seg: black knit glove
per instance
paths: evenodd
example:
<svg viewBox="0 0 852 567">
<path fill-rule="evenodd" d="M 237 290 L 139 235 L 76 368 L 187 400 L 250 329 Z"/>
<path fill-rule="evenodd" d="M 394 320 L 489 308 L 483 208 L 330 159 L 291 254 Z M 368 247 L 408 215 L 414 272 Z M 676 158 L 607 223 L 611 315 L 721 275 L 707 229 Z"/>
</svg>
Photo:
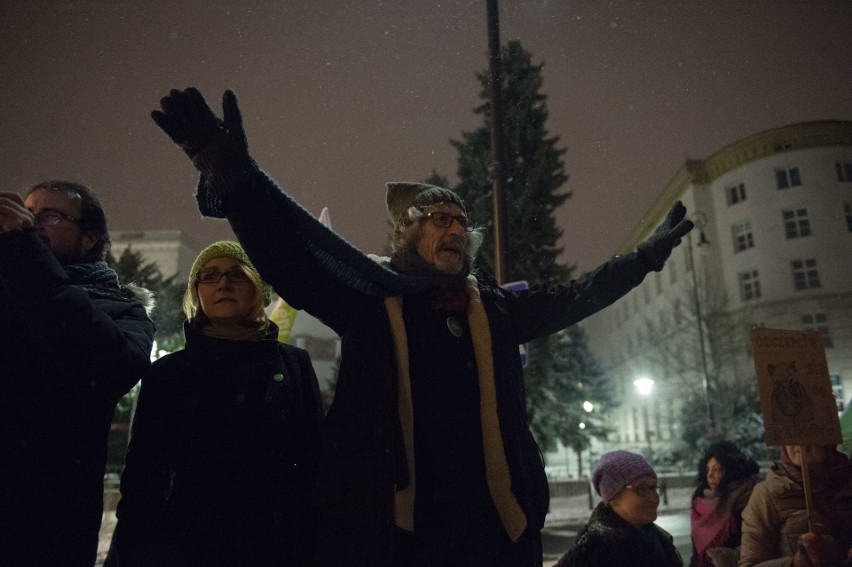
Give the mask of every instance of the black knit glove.
<svg viewBox="0 0 852 567">
<path fill-rule="evenodd" d="M 222 197 L 233 192 L 249 180 L 260 170 L 248 152 L 248 145 L 236 97 L 232 90 L 225 91 L 223 98 L 223 120 L 217 117 L 196 88 L 190 87 L 184 91 L 173 90 L 159 102 L 163 111 L 153 111 L 151 116 L 157 124 L 189 157 L 202 175 L 202 186 L 199 192 L 199 204 L 202 204 L 202 193 L 205 188 L 210 194 L 205 199 Z"/>
<path fill-rule="evenodd" d="M 694 226 L 693 222 L 685 218 L 686 207 L 678 200 L 669 211 L 664 221 L 648 239 L 637 246 L 637 253 L 646 260 L 653 271 L 661 271 L 673 248 L 680 244 L 681 238 L 689 232 Z"/>
</svg>

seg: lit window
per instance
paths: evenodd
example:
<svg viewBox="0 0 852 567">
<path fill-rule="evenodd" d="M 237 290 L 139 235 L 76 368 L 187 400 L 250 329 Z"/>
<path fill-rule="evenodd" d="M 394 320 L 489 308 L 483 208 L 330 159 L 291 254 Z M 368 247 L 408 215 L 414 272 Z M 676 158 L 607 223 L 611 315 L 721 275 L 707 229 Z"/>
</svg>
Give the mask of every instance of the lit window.
<svg viewBox="0 0 852 567">
<path fill-rule="evenodd" d="M 740 292 L 742 301 L 748 301 L 760 298 L 761 296 L 761 291 L 758 270 L 752 270 L 750 271 L 742 272 L 738 275 L 739 279 Z"/>
<path fill-rule="evenodd" d="M 805 260 L 791 260 L 791 266 L 794 284 L 794 289 L 798 291 L 802 290 L 820 288 L 821 286 L 815 258 Z"/>
<path fill-rule="evenodd" d="M 775 170 L 777 189 L 783 189 L 801 185 L 801 179 L 799 169 L 798 167 L 791 167 L 793 168 L 779 169 Z"/>
<path fill-rule="evenodd" d="M 794 210 L 783 210 L 782 214 L 786 238 L 790 239 L 808 236 L 812 235 L 809 222 L 807 209 L 802 208 Z"/>
<path fill-rule="evenodd" d="M 754 240 L 751 226 L 749 221 L 744 221 L 733 225 L 732 230 L 735 253 L 749 249 L 754 247 Z"/>
<path fill-rule="evenodd" d="M 727 202 L 729 206 L 733 205 L 746 200 L 746 195 L 744 183 L 740 183 L 726 187 Z"/>
</svg>

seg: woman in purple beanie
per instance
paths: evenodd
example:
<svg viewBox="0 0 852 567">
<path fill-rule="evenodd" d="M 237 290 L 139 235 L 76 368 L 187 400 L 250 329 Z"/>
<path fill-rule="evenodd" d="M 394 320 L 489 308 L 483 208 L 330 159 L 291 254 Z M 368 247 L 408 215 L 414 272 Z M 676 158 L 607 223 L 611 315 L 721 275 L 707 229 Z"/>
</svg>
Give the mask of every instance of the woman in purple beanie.
<svg viewBox="0 0 852 567">
<path fill-rule="evenodd" d="M 638 454 L 622 450 L 615 450 L 602 455 L 593 473 L 592 483 L 602 500 L 593 511 L 587 524 L 579 533 L 574 544 L 558 562 L 557 567 L 610 567 L 620 565 L 630 565 L 634 567 L 683 567 L 682 558 L 673 544 L 672 536 L 654 524 L 660 499 L 656 473 L 646 459 Z"/>
</svg>

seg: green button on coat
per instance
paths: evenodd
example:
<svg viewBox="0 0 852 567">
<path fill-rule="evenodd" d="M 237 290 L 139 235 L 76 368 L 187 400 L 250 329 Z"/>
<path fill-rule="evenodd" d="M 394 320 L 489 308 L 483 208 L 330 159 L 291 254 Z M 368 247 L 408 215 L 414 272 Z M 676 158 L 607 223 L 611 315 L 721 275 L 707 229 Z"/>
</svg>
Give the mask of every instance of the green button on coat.
<svg viewBox="0 0 852 567">
<path fill-rule="evenodd" d="M 284 378 L 283 374 L 279 373 L 277 373 L 273 376 L 273 380 L 276 382 L 281 382 L 285 379 Z"/>
</svg>

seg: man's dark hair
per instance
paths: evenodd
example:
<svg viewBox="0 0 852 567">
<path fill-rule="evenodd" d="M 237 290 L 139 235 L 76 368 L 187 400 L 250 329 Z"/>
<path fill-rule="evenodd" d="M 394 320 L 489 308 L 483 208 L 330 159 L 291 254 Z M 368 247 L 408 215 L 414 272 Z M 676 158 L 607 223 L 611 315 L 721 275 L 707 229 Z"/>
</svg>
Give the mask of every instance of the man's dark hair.
<svg viewBox="0 0 852 567">
<path fill-rule="evenodd" d="M 111 242 L 107 227 L 105 214 L 102 205 L 89 188 L 74 182 L 59 180 L 42 181 L 30 188 L 26 193 L 25 197 L 39 190 L 44 190 L 61 192 L 71 197 L 80 198 L 81 206 L 80 218 L 76 221 L 82 232 L 92 232 L 96 238 L 96 242 L 83 258 L 84 261 L 102 260 L 108 252 Z"/>
<path fill-rule="evenodd" d="M 693 500 L 702 495 L 704 490 L 709 488 L 706 467 L 709 460 L 714 457 L 723 468 L 724 474 L 717 490 L 720 503 L 724 503 L 727 497 L 730 484 L 736 481 L 754 476 L 759 473 L 759 465 L 755 460 L 746 454 L 731 441 L 720 441 L 712 444 L 708 447 L 698 465 L 698 481 L 696 489 L 693 495 Z"/>
</svg>

